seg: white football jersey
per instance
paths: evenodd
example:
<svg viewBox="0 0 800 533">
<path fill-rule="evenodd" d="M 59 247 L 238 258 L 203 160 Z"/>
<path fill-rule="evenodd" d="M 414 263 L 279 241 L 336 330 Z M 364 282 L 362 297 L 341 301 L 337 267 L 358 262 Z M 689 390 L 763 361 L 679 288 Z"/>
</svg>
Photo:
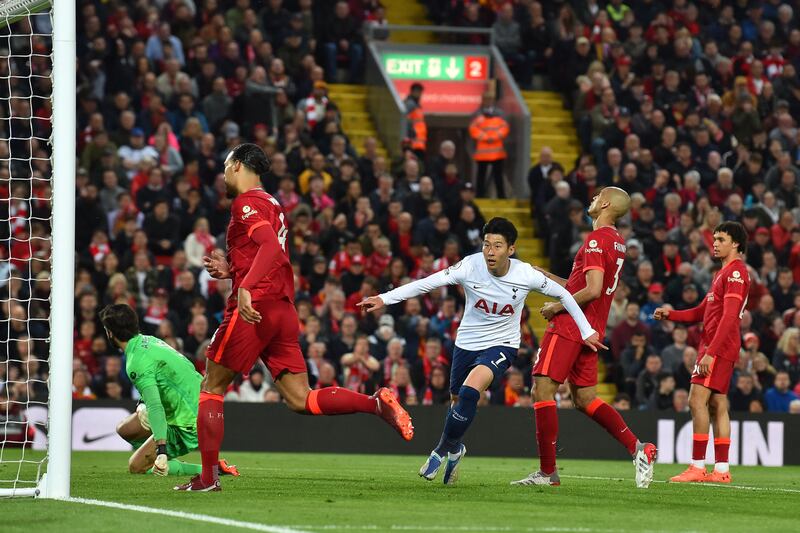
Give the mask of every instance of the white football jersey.
<svg viewBox="0 0 800 533">
<path fill-rule="evenodd" d="M 505 276 L 495 277 L 489 270 L 482 253 L 475 253 L 446 269 L 419 280 L 407 284 L 380 295 L 386 305 L 394 304 L 447 285 L 462 285 L 466 295 L 465 311 L 457 332 L 456 345 L 463 350 L 477 351 L 497 346 L 519 347 L 521 338 L 521 314 L 528 293 L 532 290 L 559 299 L 576 322 L 584 339 L 595 333 L 571 294 L 559 284 L 550 280 L 527 263 L 512 258 L 509 270 Z"/>
</svg>

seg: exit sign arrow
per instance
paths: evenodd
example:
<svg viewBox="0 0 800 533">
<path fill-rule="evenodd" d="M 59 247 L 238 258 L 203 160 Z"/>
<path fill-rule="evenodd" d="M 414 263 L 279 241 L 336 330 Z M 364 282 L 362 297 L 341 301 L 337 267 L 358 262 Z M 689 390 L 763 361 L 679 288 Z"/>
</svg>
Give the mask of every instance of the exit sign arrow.
<svg viewBox="0 0 800 533">
<path fill-rule="evenodd" d="M 448 68 L 445 71 L 447 75 L 451 80 L 456 78 L 461 73 L 461 69 L 457 66 L 455 57 L 451 57 Z"/>
</svg>

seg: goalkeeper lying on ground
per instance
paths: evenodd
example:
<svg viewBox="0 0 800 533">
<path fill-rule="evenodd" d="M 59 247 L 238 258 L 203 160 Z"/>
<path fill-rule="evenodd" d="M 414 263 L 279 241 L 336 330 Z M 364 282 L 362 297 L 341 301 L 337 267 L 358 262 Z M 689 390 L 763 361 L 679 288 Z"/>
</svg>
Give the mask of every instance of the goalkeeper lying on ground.
<svg viewBox="0 0 800 533">
<path fill-rule="evenodd" d="M 200 385 L 202 378 L 189 360 L 158 338 L 140 334 L 137 313 L 130 306 L 123 304 L 109 305 L 101 311 L 100 317 L 109 339 L 126 353 L 126 373 L 137 389 L 143 401 L 135 412 L 119 423 L 116 433 L 134 446 L 135 451 L 129 460 L 129 469 L 131 473 L 151 472 L 157 475 L 195 475 L 201 472 L 201 465 L 182 462 L 176 459 L 198 448 L 196 423 L 199 401 Z M 235 466 L 227 464 L 223 458 L 219 460 L 219 474 L 239 475 Z"/>
</svg>

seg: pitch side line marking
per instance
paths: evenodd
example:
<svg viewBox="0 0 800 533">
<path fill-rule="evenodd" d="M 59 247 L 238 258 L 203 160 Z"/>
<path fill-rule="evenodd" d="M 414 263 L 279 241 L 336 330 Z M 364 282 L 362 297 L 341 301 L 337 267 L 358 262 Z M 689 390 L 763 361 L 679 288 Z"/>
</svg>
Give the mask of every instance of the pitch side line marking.
<svg viewBox="0 0 800 533">
<path fill-rule="evenodd" d="M 687 485 L 716 487 L 734 489 L 756 491 L 773 492 L 800 493 L 800 489 L 795 489 L 775 487 L 762 487 L 735 485 L 712 483 L 691 483 Z M 595 476 L 567 475 L 560 475 L 560 477 L 566 478 L 592 480 L 619 481 L 631 481 L 630 479 L 609 477 Z M 652 483 L 668 483 L 667 481 L 661 480 L 653 480 Z"/>
<path fill-rule="evenodd" d="M 638 529 L 632 530 L 618 529 L 601 529 L 586 527 L 552 526 L 538 527 L 484 526 L 462 526 L 386 525 L 304 525 L 300 526 L 291 526 L 320 531 L 428 531 L 435 531 L 494 532 L 559 533 L 618 533 L 622 531 L 634 531 L 638 533 L 659 533 L 664 530 L 656 530 Z M 676 530 L 675 533 L 701 533 L 695 530 Z"/>
<path fill-rule="evenodd" d="M 691 485 L 701 485 L 713 487 L 719 487 L 732 489 L 756 491 L 769 492 L 783 492 L 787 493 L 800 494 L 800 489 L 796 489 L 776 487 L 762 487 L 708 483 L 691 483 Z M 565 478 L 591 480 L 616 481 L 633 481 L 633 478 L 621 478 L 597 476 L 565 475 L 561 474 L 559 476 Z M 280 469 L 276 468 L 272 468 L 252 467 L 247 470 L 264 471 L 276 471 Z M 665 480 L 653 480 L 652 483 L 669 483 Z M 328 469 L 333 471 L 334 469 Z"/>
<path fill-rule="evenodd" d="M 62 501 L 82 504 L 159 515 L 188 520 L 225 526 L 271 533 L 311 533 L 302 530 L 279 526 L 273 526 L 224 518 L 201 514 L 142 506 L 115 502 L 81 498 L 67 498 Z"/>
</svg>

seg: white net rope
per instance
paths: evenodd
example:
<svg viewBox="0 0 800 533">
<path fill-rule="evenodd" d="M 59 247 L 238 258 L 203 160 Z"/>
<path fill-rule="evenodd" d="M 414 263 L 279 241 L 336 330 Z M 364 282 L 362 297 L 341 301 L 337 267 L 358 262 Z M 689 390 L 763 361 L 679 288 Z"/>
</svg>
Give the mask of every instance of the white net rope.
<svg viewBox="0 0 800 533">
<path fill-rule="evenodd" d="M 38 484 L 47 461 L 45 438 L 47 430 L 45 425 L 48 400 L 48 365 L 50 350 L 50 295 L 52 175 L 52 9 L 40 9 L 32 3 L 24 12 L 4 10 L 0 5 L 0 491 L 35 488 Z M 57 348 L 72 350 L 68 345 Z"/>
</svg>

